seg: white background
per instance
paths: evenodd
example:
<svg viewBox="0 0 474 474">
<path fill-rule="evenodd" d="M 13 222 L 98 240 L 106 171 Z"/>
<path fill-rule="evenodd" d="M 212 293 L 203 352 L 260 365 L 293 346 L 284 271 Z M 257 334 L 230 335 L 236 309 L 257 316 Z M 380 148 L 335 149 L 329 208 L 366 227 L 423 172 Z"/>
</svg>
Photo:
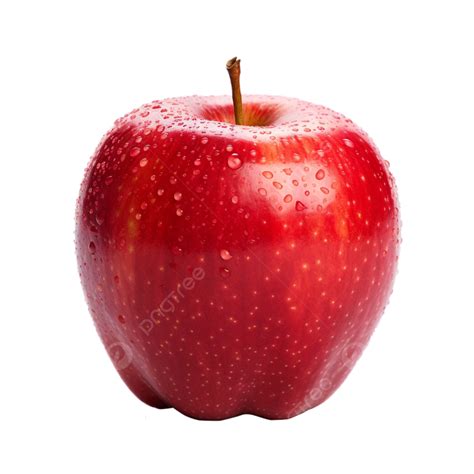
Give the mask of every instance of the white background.
<svg viewBox="0 0 474 474">
<path fill-rule="evenodd" d="M 0 9 L 1 63 L 0 239 L 0 323 L 0 471 L 5 473 L 292 472 L 342 473 L 441 472 L 473 473 L 473 446 L 474 355 L 473 264 L 474 81 L 473 54 L 474 36 L 470 1 L 323 1 L 237 1 L 72 2 L 43 0 L 2 2 Z M 288 95 L 326 105 L 350 117 L 373 137 L 397 178 L 403 223 L 403 243 L 398 277 L 390 304 L 366 352 L 343 386 L 323 405 L 289 421 L 271 422 L 248 415 L 223 422 L 197 422 L 172 410 L 158 411 L 139 402 L 123 384 L 99 342 L 85 304 L 78 278 L 73 245 L 74 207 L 84 169 L 101 136 L 118 116 L 145 102 L 170 96 L 229 93 L 225 61 L 234 55 L 242 57 L 243 92 Z"/>
</svg>

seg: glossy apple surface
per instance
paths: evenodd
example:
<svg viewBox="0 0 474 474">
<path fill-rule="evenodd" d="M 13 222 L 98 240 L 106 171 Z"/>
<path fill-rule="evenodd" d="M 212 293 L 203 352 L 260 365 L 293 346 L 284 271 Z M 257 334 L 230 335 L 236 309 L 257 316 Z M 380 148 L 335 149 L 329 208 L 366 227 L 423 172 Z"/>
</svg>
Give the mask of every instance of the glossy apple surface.
<svg viewBox="0 0 474 474">
<path fill-rule="evenodd" d="M 199 419 L 223 419 L 247 412 L 271 419 L 292 417 L 324 401 L 345 379 L 371 336 L 390 295 L 398 258 L 399 226 L 396 192 L 388 167 L 369 138 L 349 120 L 329 109 L 298 100 L 267 96 L 245 96 L 244 105 L 245 126 L 233 126 L 233 109 L 230 97 L 188 97 L 153 102 L 131 112 L 117 122 L 98 147 L 85 174 L 77 207 L 76 245 L 82 283 L 97 330 L 126 385 L 143 401 L 158 408 L 171 407 Z"/>
</svg>

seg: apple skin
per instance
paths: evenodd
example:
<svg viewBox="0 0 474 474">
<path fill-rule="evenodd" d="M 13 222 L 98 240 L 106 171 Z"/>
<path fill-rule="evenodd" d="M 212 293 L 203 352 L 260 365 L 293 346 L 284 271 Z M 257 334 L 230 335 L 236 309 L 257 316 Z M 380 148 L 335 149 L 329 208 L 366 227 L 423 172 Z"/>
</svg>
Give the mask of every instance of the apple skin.
<svg viewBox="0 0 474 474">
<path fill-rule="evenodd" d="M 270 96 L 244 96 L 245 126 L 234 126 L 231 97 L 193 97 L 154 101 L 119 119 L 100 143 L 86 171 L 77 205 L 76 246 L 80 274 L 88 305 L 99 334 L 123 380 L 140 400 L 157 408 L 173 407 L 189 416 L 200 419 L 224 419 L 246 413 L 272 419 L 290 418 L 325 401 L 345 379 L 366 345 L 389 299 L 396 270 L 399 244 L 399 219 L 395 185 L 387 165 L 368 136 L 345 117 L 324 107 L 294 99 Z"/>
</svg>

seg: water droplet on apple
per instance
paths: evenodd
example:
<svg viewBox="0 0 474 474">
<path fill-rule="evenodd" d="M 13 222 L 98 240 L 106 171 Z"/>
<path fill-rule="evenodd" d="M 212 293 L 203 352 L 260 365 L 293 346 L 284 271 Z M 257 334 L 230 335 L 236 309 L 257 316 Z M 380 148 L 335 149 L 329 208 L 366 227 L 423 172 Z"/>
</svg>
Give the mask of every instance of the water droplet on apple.
<svg viewBox="0 0 474 474">
<path fill-rule="evenodd" d="M 145 167 L 148 163 L 148 159 L 146 158 L 142 158 L 139 163 L 140 167 Z"/>
<path fill-rule="evenodd" d="M 291 202 L 293 198 L 292 199 L 292 195 L 288 194 L 286 195 L 285 195 L 284 199 L 283 199 L 285 203 L 289 203 Z"/>
<path fill-rule="evenodd" d="M 164 189 L 161 189 L 161 188 L 157 190 L 157 194 L 158 196 L 162 196 L 164 193 Z"/>
<path fill-rule="evenodd" d="M 201 165 L 201 161 L 199 158 L 195 160 L 194 163 L 195 166 L 199 166 Z"/>
<path fill-rule="evenodd" d="M 204 145 L 208 143 L 208 137 L 204 137 L 201 139 L 201 143 Z"/>
<path fill-rule="evenodd" d="M 306 209 L 307 209 L 307 205 L 306 207 L 301 201 L 296 201 L 295 206 L 296 211 L 302 211 Z"/>
<path fill-rule="evenodd" d="M 224 260 L 226 261 L 231 259 L 232 257 L 232 256 L 228 250 L 224 249 L 223 248 L 220 252 L 220 257 Z"/>
<path fill-rule="evenodd" d="M 133 147 L 130 151 L 130 156 L 133 157 L 137 157 L 140 152 L 141 151 L 139 147 Z"/>
<path fill-rule="evenodd" d="M 221 277 L 226 278 L 230 277 L 230 273 L 231 274 L 229 269 L 225 267 L 221 267 L 219 270 Z"/>
<path fill-rule="evenodd" d="M 291 175 L 292 173 L 292 172 L 291 168 L 284 168 L 283 171 L 286 175 Z"/>
<path fill-rule="evenodd" d="M 328 193 L 330 192 L 328 188 L 324 187 L 321 187 L 320 189 L 322 193 L 326 194 L 330 194 Z"/>
<path fill-rule="evenodd" d="M 266 171 L 262 172 L 262 174 L 265 178 L 270 179 L 273 177 L 273 173 L 269 171 Z"/>
<path fill-rule="evenodd" d="M 233 150 L 233 146 L 230 144 L 229 143 L 226 147 L 226 151 L 228 152 L 232 152 Z"/>
<path fill-rule="evenodd" d="M 180 201 L 182 198 L 182 193 L 180 192 L 176 192 L 175 191 L 174 196 L 173 196 L 176 201 Z"/>
<path fill-rule="evenodd" d="M 183 215 L 183 210 L 180 208 L 179 207 L 176 211 L 176 215 L 180 217 Z"/>
<path fill-rule="evenodd" d="M 273 186 L 277 189 L 282 189 L 283 187 L 284 186 L 280 183 L 275 181 L 274 183 L 273 181 Z"/>
<path fill-rule="evenodd" d="M 183 252 L 181 248 L 175 245 L 171 249 L 172 253 L 177 256 L 182 255 Z"/>
<path fill-rule="evenodd" d="M 325 171 L 323 169 L 319 169 L 316 174 L 316 176 L 315 174 L 316 179 L 321 180 L 325 177 Z"/>
<path fill-rule="evenodd" d="M 124 315 L 120 314 L 119 314 L 117 318 L 118 320 L 121 324 L 125 324 L 126 320 Z"/>
<path fill-rule="evenodd" d="M 295 186 L 298 186 L 299 182 L 296 180 L 292 180 L 292 184 Z"/>
<path fill-rule="evenodd" d="M 250 152 L 250 155 L 253 157 L 255 157 L 257 153 L 256 150 L 252 149 Z"/>
<path fill-rule="evenodd" d="M 96 247 L 95 243 L 91 241 L 89 244 L 89 251 L 93 256 L 96 252 Z"/>
<path fill-rule="evenodd" d="M 260 195 L 265 196 L 267 195 L 267 191 L 263 188 L 259 188 L 258 191 Z"/>
<path fill-rule="evenodd" d="M 172 175 L 173 176 L 170 176 L 169 180 L 170 184 L 174 184 L 172 185 L 176 184 L 177 180 L 176 176 Z"/>
<path fill-rule="evenodd" d="M 350 148 L 354 148 L 354 143 L 349 139 L 345 138 L 342 140 L 345 145 Z"/>
<path fill-rule="evenodd" d="M 233 204 L 237 204 L 239 199 L 238 198 L 237 196 L 233 196 L 231 200 Z"/>
<path fill-rule="evenodd" d="M 242 162 L 239 157 L 237 153 L 234 153 L 230 156 L 229 157 L 227 162 L 230 169 L 236 170 L 238 169 L 242 166 Z"/>
</svg>

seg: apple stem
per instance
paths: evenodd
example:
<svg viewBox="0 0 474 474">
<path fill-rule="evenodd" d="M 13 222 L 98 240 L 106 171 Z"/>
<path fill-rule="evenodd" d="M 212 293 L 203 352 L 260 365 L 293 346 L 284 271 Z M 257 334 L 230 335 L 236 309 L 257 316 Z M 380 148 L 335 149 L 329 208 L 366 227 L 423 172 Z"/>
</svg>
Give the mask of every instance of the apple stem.
<svg viewBox="0 0 474 474">
<path fill-rule="evenodd" d="M 232 96 L 234 109 L 234 113 L 235 121 L 236 125 L 243 125 L 243 120 L 242 99 L 240 87 L 240 60 L 235 57 L 226 62 L 226 67 L 230 78 L 232 90 Z"/>
</svg>

